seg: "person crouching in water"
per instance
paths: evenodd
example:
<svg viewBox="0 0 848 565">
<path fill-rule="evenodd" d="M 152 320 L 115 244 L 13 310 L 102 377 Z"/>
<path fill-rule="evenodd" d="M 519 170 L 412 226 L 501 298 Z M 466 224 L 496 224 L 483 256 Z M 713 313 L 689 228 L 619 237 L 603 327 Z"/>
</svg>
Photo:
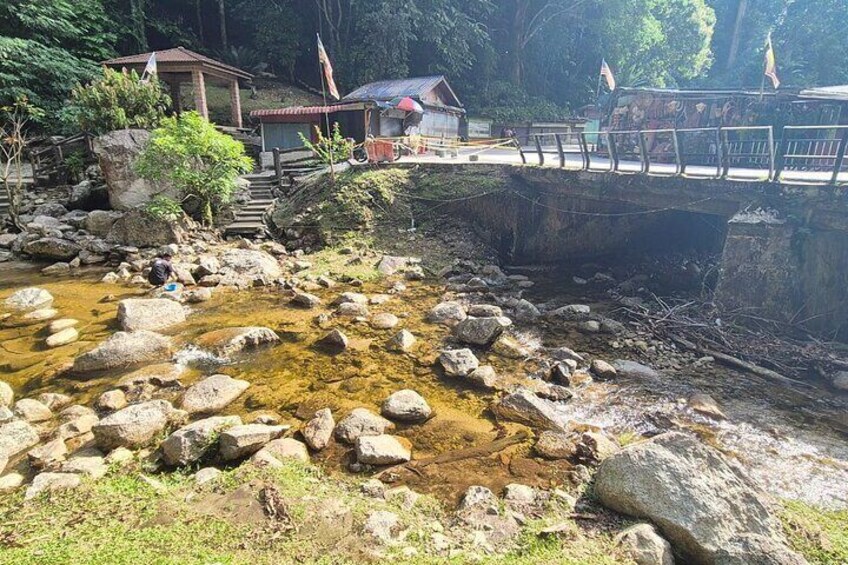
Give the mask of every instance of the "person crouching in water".
<svg viewBox="0 0 848 565">
<path fill-rule="evenodd" d="M 153 261 L 150 272 L 148 276 L 148 282 L 157 287 L 164 285 L 174 274 L 173 266 L 171 264 L 171 254 L 164 254 Z"/>
</svg>

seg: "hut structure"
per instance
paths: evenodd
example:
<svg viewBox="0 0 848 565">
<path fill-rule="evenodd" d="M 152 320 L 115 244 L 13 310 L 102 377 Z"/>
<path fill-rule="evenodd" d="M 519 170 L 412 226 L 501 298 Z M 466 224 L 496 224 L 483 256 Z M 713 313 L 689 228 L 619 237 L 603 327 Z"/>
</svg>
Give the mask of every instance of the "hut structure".
<svg viewBox="0 0 848 565">
<path fill-rule="evenodd" d="M 181 111 L 179 95 L 182 85 L 190 83 L 193 89 L 195 108 L 199 114 L 208 119 L 209 115 L 206 88 L 207 82 L 228 88 L 230 96 L 231 124 L 239 128 L 243 127 L 239 85 L 239 80 L 251 81 L 253 75 L 235 67 L 220 62 L 182 47 L 156 51 L 157 73 L 160 80 L 168 84 L 173 98 L 174 108 L 177 112 Z M 135 70 L 141 75 L 153 51 L 102 61 L 103 65 L 111 68 Z"/>
<path fill-rule="evenodd" d="M 363 141 L 367 136 L 382 137 L 394 137 L 412 133 L 433 137 L 460 138 L 460 125 L 466 111 L 443 75 L 431 76 L 373 82 L 360 87 L 331 105 L 254 110 L 250 116 L 259 120 L 261 127 L 263 151 L 270 151 L 275 148 L 288 149 L 302 146 L 300 135 L 314 140 L 316 127 L 326 133 L 327 125 L 338 123 L 344 136 Z M 421 115 L 399 108 L 397 102 L 407 98 L 413 100 L 423 111 Z"/>
</svg>

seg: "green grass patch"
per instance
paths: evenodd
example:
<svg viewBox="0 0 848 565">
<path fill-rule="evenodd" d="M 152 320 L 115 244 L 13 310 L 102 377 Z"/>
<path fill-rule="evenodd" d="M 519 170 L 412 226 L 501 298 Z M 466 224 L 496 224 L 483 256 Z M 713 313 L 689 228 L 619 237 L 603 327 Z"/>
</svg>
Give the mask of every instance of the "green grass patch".
<svg viewBox="0 0 848 565">
<path fill-rule="evenodd" d="M 813 565 L 828 565 L 848 563 L 848 510 L 825 510 L 797 501 L 783 501 L 780 511 L 780 517 L 791 546 L 805 557 Z"/>
</svg>

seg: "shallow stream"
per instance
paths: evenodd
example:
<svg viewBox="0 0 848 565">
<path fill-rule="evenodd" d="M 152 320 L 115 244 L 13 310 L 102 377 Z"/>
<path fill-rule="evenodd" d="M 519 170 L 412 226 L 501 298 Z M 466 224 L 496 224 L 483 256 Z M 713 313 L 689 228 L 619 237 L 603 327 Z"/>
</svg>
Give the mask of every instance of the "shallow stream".
<svg viewBox="0 0 848 565">
<path fill-rule="evenodd" d="M 208 373 L 221 372 L 250 381 L 251 387 L 225 411 L 248 418 L 271 411 L 296 426 L 321 408 L 330 407 L 337 419 L 360 405 L 378 411 L 383 399 L 396 390 L 412 387 L 426 398 L 436 416 L 422 425 L 400 426 L 396 433 L 411 440 L 415 460 L 485 444 L 525 429 L 520 425 L 496 421 L 487 407 L 496 396 L 439 375 L 432 369 L 438 351 L 449 337 L 449 330 L 423 321 L 426 314 L 444 296 L 443 284 L 408 282 L 408 290 L 370 308 L 372 313 L 391 312 L 402 320 L 395 330 L 378 330 L 346 318 L 321 327 L 313 322 L 337 294 L 350 289 L 370 295 L 386 293 L 388 285 L 380 282 L 357 290 L 342 285 L 318 292 L 324 303 L 318 310 L 300 310 L 288 306 L 286 294 L 267 289 L 216 293 L 211 301 L 193 307 L 186 323 L 169 332 L 177 342 L 177 360 L 187 366 L 181 380 L 185 385 Z M 814 416 L 817 402 L 841 405 L 842 415 L 848 414 L 847 406 L 827 391 L 813 394 L 820 400 L 810 400 L 761 379 L 713 365 L 698 366 L 690 364 L 651 378 L 624 378 L 580 388 L 572 401 L 558 406 L 563 418 L 603 427 L 623 439 L 653 434 L 673 426 L 691 429 L 742 463 L 765 489 L 776 495 L 831 507 L 848 507 L 848 443 L 845 436 Z M 78 403 L 91 404 L 99 394 L 111 388 L 125 371 L 85 381 L 62 377 L 61 372 L 75 356 L 116 331 L 115 313 L 118 299 L 145 294 L 142 290 L 96 282 L 102 273 L 95 271 L 73 278 L 42 277 L 34 267 L 23 264 L 6 264 L 0 280 L 0 301 L 19 288 L 38 285 L 53 294 L 60 317 L 78 318 L 82 340 L 50 351 L 43 346 L 45 323 L 21 327 L 0 326 L 0 379 L 12 384 L 18 399 L 44 392 L 66 392 Z M 569 464 L 534 458 L 528 441 L 496 453 L 427 466 L 416 473 L 404 473 L 397 479 L 415 489 L 452 501 L 469 485 L 482 484 L 498 490 L 512 482 L 549 486 L 568 483 Z M 640 359 L 637 351 L 612 348 L 610 336 L 581 333 L 571 326 L 541 324 L 514 328 L 513 334 L 529 348 L 563 346 L 606 359 Z M 245 325 L 272 327 L 282 338 L 281 344 L 223 363 L 191 345 L 197 336 L 212 329 Z M 616 306 L 602 292 L 563 283 L 563 273 L 531 274 L 537 285 L 524 294 L 531 302 L 588 303 L 596 312 L 612 312 Z M 707 393 L 716 399 L 729 419 L 717 423 L 686 408 L 685 399 L 695 392 Z M 535 371 L 536 363 L 479 351 L 480 362 L 493 365 L 499 373 L 521 375 Z M 340 327 L 352 340 L 348 351 L 332 356 L 312 346 L 331 327 Z M 315 456 L 331 472 L 346 472 L 350 449 L 336 444 Z M 417 335 L 417 345 L 408 353 L 391 353 L 384 345 L 402 327 Z"/>
</svg>

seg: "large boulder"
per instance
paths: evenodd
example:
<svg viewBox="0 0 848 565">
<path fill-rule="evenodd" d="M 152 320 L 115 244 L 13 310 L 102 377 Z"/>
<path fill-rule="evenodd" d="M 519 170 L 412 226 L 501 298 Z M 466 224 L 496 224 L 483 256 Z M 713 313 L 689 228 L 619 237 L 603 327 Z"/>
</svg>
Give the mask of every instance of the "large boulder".
<svg viewBox="0 0 848 565">
<path fill-rule="evenodd" d="M 263 251 L 246 249 L 230 249 L 220 257 L 220 266 L 219 273 L 222 277 L 220 284 L 225 285 L 243 286 L 252 280 L 259 279 L 266 281 L 272 281 L 282 276 L 283 272 L 278 260 L 268 253 Z"/>
<path fill-rule="evenodd" d="M 411 449 L 408 440 L 394 436 L 383 434 L 375 436 L 361 436 L 357 438 L 355 445 L 356 458 L 359 463 L 371 465 L 387 465 L 405 463 L 411 459 Z"/>
<path fill-rule="evenodd" d="M 503 326 L 497 317 L 487 317 L 483 318 L 467 318 L 458 323 L 454 328 L 453 332 L 455 337 L 463 343 L 480 346 L 490 346 L 503 332 Z"/>
<path fill-rule="evenodd" d="M 129 211 L 113 223 L 106 237 L 107 241 L 121 245 L 139 247 L 157 247 L 170 244 L 182 243 L 186 237 L 185 229 L 182 223 L 156 218 L 140 207 Z"/>
<path fill-rule="evenodd" d="M 233 378 L 223 374 L 216 374 L 208 377 L 191 386 L 185 393 L 182 399 L 181 407 L 190 414 L 201 413 L 212 413 L 223 409 L 245 391 L 249 386 L 249 382 Z"/>
<path fill-rule="evenodd" d="M 93 145 L 94 151 L 98 158 L 104 179 L 108 187 L 109 199 L 112 208 L 119 210 L 128 210 L 146 204 L 159 195 L 177 198 L 178 194 L 175 188 L 166 183 L 149 181 L 140 177 L 135 169 L 135 161 L 149 141 L 151 132 L 141 129 L 125 129 L 111 132 L 96 138 Z"/>
<path fill-rule="evenodd" d="M 85 218 L 85 230 L 98 237 L 106 237 L 111 230 L 115 222 L 123 216 L 123 212 L 107 210 L 94 210 Z"/>
<path fill-rule="evenodd" d="M 221 432 L 232 427 L 242 425 L 241 419 L 237 416 L 221 416 L 208 418 L 194 422 L 183 427 L 172 433 L 161 445 L 164 460 L 168 465 L 179 466 L 190 464 L 200 459 L 214 444 Z"/>
<path fill-rule="evenodd" d="M 419 422 L 427 420 L 433 411 L 422 396 L 413 390 L 405 389 L 396 392 L 389 396 L 383 403 L 381 407 L 381 412 L 383 416 L 390 419 L 405 422 Z"/>
<path fill-rule="evenodd" d="M 349 443 L 354 443 L 356 439 L 362 436 L 375 436 L 380 435 L 393 428 L 394 424 L 388 420 L 364 408 L 357 408 L 339 422 L 335 430 L 336 436 L 339 440 Z"/>
<path fill-rule="evenodd" d="M 779 527 L 770 513 L 764 496 L 741 469 L 727 460 L 720 452 L 703 444 L 695 438 L 678 432 L 670 432 L 626 448 L 602 462 L 596 475 L 595 491 L 602 504 L 620 513 L 652 520 L 687 563 L 710 565 L 717 563 L 718 552 L 737 536 L 753 534 L 779 540 Z"/>
<path fill-rule="evenodd" d="M 146 402 L 129 406 L 102 419 L 91 428 L 98 447 L 107 451 L 119 447 L 135 448 L 143 446 L 164 430 L 174 416 L 175 411 L 171 404 L 164 400 L 153 400 Z"/>
<path fill-rule="evenodd" d="M 20 289 L 6 299 L 5 304 L 6 308 L 13 310 L 22 312 L 48 308 L 52 305 L 54 298 L 48 291 L 35 287 Z"/>
<path fill-rule="evenodd" d="M 78 255 L 82 248 L 76 243 L 66 239 L 55 237 L 44 237 L 26 243 L 23 248 L 23 252 L 35 258 L 62 261 L 67 261 L 72 259 Z"/>
<path fill-rule="evenodd" d="M 39 436 L 36 430 L 29 424 L 22 420 L 13 419 L 0 425 L 0 473 L 6 465 L 8 460 L 28 450 L 39 442 Z"/>
<path fill-rule="evenodd" d="M 246 349 L 255 348 L 260 346 L 279 342 L 281 338 L 272 330 L 265 327 L 232 327 L 210 331 L 198 337 L 196 343 L 199 347 L 209 350 L 218 355 L 226 357 L 240 352 Z"/>
<path fill-rule="evenodd" d="M 161 330 L 185 321 L 186 317 L 183 307 L 176 301 L 164 298 L 153 298 L 147 299 L 133 298 L 123 300 L 118 303 L 117 319 L 122 329 L 126 331 L 148 330 L 152 331 Z"/>
<path fill-rule="evenodd" d="M 79 356 L 74 360 L 73 369 L 74 373 L 85 373 L 122 368 L 129 368 L 140 364 L 166 360 L 172 353 L 170 340 L 166 337 L 150 331 L 143 330 L 134 332 L 117 332 L 93 349 Z"/>
<path fill-rule="evenodd" d="M 538 397 L 532 392 L 526 389 L 521 389 L 503 398 L 491 408 L 497 416 L 504 419 L 521 423 L 536 428 L 557 431 L 567 431 L 567 419 L 557 412 L 555 403 Z"/>
</svg>

